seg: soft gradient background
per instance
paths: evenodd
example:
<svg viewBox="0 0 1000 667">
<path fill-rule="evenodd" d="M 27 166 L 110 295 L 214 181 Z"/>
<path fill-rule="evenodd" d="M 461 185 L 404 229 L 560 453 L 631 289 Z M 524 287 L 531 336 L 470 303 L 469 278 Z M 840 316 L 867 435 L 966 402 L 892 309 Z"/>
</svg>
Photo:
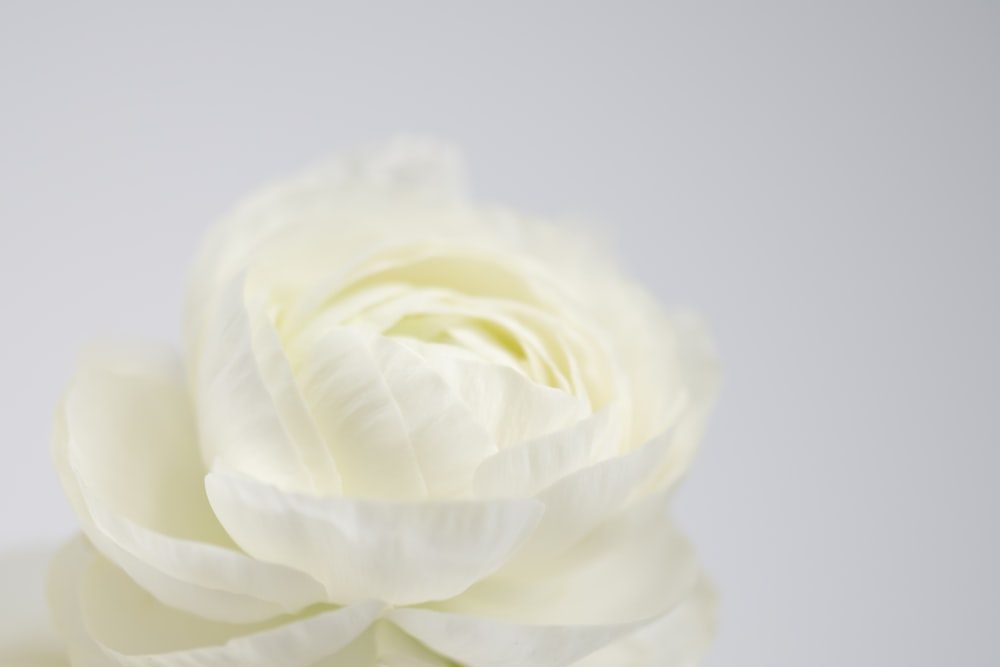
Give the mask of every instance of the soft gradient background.
<svg viewBox="0 0 1000 667">
<path fill-rule="evenodd" d="M 184 273 L 205 227 L 258 185 L 334 153 L 406 130 L 437 134 L 464 147 L 475 191 L 482 199 L 553 216 L 598 219 L 613 227 L 633 272 L 669 304 L 694 306 L 709 319 L 725 363 L 727 383 L 702 457 L 681 495 L 678 511 L 724 595 L 724 619 L 710 667 L 1000 665 L 997 601 L 1000 597 L 997 478 L 1000 467 L 1000 8 L 981 2 L 730 3 L 366 3 L 86 3 L 4 2 L 0 7 L 0 412 L 0 548 L 67 535 L 75 525 L 48 462 L 49 415 L 83 341 L 98 333 L 134 334 L 176 340 Z"/>
</svg>

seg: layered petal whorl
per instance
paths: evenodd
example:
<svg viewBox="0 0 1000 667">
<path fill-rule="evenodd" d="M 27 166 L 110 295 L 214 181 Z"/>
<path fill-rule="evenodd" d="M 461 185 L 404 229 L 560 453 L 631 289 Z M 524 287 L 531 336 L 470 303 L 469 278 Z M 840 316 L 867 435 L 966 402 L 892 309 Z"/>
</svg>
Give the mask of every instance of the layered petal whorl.
<svg viewBox="0 0 1000 667">
<path fill-rule="evenodd" d="M 695 318 L 668 316 L 598 252 L 552 225 L 465 203 L 453 150 L 411 139 L 319 169 L 253 197 L 210 233 L 193 271 L 185 315 L 183 360 L 160 348 L 114 346 L 87 353 L 57 415 L 53 449 L 57 470 L 86 535 L 64 549 L 52 573 L 52 605 L 75 665 L 260 665 L 534 667 L 669 667 L 695 664 L 713 632 L 713 598 L 689 546 L 666 514 L 669 494 L 691 462 L 717 382 L 715 360 Z"/>
</svg>

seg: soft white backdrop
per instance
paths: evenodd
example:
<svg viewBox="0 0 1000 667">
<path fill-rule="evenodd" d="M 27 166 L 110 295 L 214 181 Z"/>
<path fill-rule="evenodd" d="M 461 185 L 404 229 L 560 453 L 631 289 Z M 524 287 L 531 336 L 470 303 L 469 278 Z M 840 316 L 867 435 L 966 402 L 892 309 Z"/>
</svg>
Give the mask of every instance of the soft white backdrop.
<svg viewBox="0 0 1000 667">
<path fill-rule="evenodd" d="M 205 227 L 257 185 L 333 153 L 407 130 L 435 134 L 463 146 L 479 198 L 553 216 L 600 219 L 613 228 L 634 273 L 669 304 L 694 306 L 708 317 L 724 359 L 727 381 L 702 458 L 681 494 L 678 511 L 724 595 L 724 623 L 709 666 L 792 667 L 1000 665 L 996 634 L 1000 552 L 997 528 L 1000 416 L 1000 8 L 993 2 L 701 3 L 443 3 L 17 3 L 0 4 L 0 415 L 0 548 L 67 535 L 75 525 L 48 464 L 49 415 L 82 343 L 95 334 L 120 333 L 176 340 L 184 272 Z"/>
</svg>

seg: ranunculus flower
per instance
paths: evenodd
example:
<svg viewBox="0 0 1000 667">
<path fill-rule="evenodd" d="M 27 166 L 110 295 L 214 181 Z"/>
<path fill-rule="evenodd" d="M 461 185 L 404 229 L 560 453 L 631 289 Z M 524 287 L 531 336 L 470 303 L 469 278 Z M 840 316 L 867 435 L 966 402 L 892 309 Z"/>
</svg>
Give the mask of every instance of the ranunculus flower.
<svg viewBox="0 0 1000 667">
<path fill-rule="evenodd" d="M 668 496 L 692 459 L 716 382 L 715 364 L 695 320 L 667 315 L 586 243 L 548 224 L 464 203 L 450 151 L 422 141 L 405 141 L 315 171 L 254 196 L 210 234 L 193 272 L 185 315 L 185 355 L 150 346 L 105 346 L 88 350 L 58 412 L 53 448 L 56 467 L 84 533 L 57 556 L 48 586 L 56 623 L 75 665 L 285 667 L 642 667 L 687 666 L 698 660 L 713 630 L 713 602 L 690 548 L 667 514 Z"/>
</svg>

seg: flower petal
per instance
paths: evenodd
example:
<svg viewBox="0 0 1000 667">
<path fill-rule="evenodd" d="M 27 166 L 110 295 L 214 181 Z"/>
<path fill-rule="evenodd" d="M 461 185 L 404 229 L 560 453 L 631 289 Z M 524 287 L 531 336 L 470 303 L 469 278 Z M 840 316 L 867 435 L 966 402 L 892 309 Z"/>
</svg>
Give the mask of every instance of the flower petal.
<svg viewBox="0 0 1000 667">
<path fill-rule="evenodd" d="M 435 653 L 412 638 L 390 622 L 380 619 L 350 645 L 329 659 L 322 662 L 314 667 L 455 667 L 455 663 L 447 658 Z"/>
<path fill-rule="evenodd" d="M 590 406 L 584 401 L 564 391 L 535 383 L 524 375 L 508 366 L 481 362 L 451 353 L 441 345 L 426 344 L 419 346 L 419 352 L 469 408 L 481 424 L 494 436 L 498 448 L 505 449 L 571 426 L 590 414 Z"/>
<path fill-rule="evenodd" d="M 566 476 L 594 462 L 596 453 L 602 449 L 608 449 L 618 442 L 620 431 L 617 415 L 612 409 L 607 408 L 567 428 L 535 438 L 517 446 L 505 448 L 482 463 L 476 471 L 474 485 L 477 497 L 515 497 L 532 496 Z"/>
<path fill-rule="evenodd" d="M 92 351 L 85 358 L 57 417 L 53 441 L 53 458 L 65 491 L 87 535 L 103 554 L 117 563 L 150 592 L 168 604 L 209 617 L 237 622 L 247 622 L 295 611 L 323 599 L 322 587 L 307 576 L 283 567 L 259 562 L 237 551 L 213 513 L 204 490 L 204 478 L 189 401 L 175 359 L 165 350 L 146 348 L 128 351 L 121 345 L 114 351 Z"/>
<path fill-rule="evenodd" d="M 90 667 L 116 667 L 102 651 L 91 635 L 84 620 L 79 598 L 79 585 L 84 575 L 97 556 L 94 549 L 82 535 L 77 535 L 57 551 L 52 561 L 46 590 L 54 626 L 65 643 L 72 664 Z"/>
<path fill-rule="evenodd" d="M 476 465 L 496 451 L 490 436 L 472 416 L 468 408 L 423 359 L 398 341 L 353 327 L 339 327 L 316 334 L 295 347 L 303 390 L 344 478 L 344 494 L 356 497 L 401 499 L 454 497 L 467 494 Z"/>
<path fill-rule="evenodd" d="M 669 518 L 664 496 L 651 497 L 600 528 L 558 561 L 527 574 L 505 575 L 503 571 L 477 584 L 458 597 L 416 609 L 397 609 L 386 616 L 422 643 L 468 667 L 556 667 L 563 665 L 591 664 L 592 655 L 634 656 L 640 648 L 652 656 L 671 660 L 700 654 L 710 636 L 712 624 L 705 621 L 706 595 L 693 551 Z M 624 660 L 594 664 L 611 666 L 686 667 L 690 663 Z M 655 626 L 656 632 L 644 629 Z"/>
<path fill-rule="evenodd" d="M 669 428 L 673 431 L 674 444 L 670 456 L 671 460 L 659 481 L 660 485 L 670 485 L 680 479 L 689 467 L 702 441 L 709 414 L 720 386 L 721 375 L 717 358 L 710 338 L 701 319 L 691 314 L 677 314 L 670 317 L 668 321 L 674 339 L 673 362 L 676 366 L 675 374 L 684 388 L 678 392 L 683 395 L 682 410 L 670 414 Z"/>
<path fill-rule="evenodd" d="M 675 609 L 687 596 L 700 575 L 694 550 L 669 517 L 667 498 L 660 493 L 637 504 L 597 529 L 577 546 L 559 558 L 530 572 L 501 572 L 478 583 L 457 597 L 427 606 L 433 610 L 531 625 L 584 626 L 619 625 L 657 618 Z"/>
<path fill-rule="evenodd" d="M 705 579 L 701 579 L 681 605 L 661 619 L 616 642 L 576 663 L 571 667 L 689 667 L 699 664 L 708 649 L 717 625 L 715 595 L 711 587 Z"/>
<path fill-rule="evenodd" d="M 253 328 L 253 339 L 254 355 L 264 384 L 272 398 L 275 410 L 313 479 L 314 488 L 323 493 L 340 493 L 342 483 L 327 444 L 322 438 L 315 422 L 307 407 L 270 315 L 266 311 L 266 303 L 264 297 L 258 297 L 246 305 Z"/>
<path fill-rule="evenodd" d="M 0 663 L 6 667 L 62 667 L 68 664 L 66 653 L 52 628 L 46 608 L 44 595 L 46 574 L 52 555 L 52 548 L 19 548 L 0 555 L 0 625 Z"/>
<path fill-rule="evenodd" d="M 210 473 L 206 483 L 212 506 L 230 534 L 249 553 L 265 561 L 283 564 L 308 573 L 325 584 L 330 601 L 342 604 L 375 597 L 396 605 L 414 604 L 453 597 L 502 566 L 512 552 L 536 526 L 543 507 L 534 500 L 389 503 L 338 497 L 319 498 L 290 494 L 248 478 L 222 473 Z"/>
<path fill-rule="evenodd" d="M 275 185 L 250 198 L 210 232 L 196 260 L 185 305 L 185 343 L 193 369 L 200 363 L 206 323 L 217 310 L 227 286 L 254 263 L 263 248 L 272 247 L 274 239 L 291 229 L 321 222 L 323 226 L 335 228 L 342 245 L 355 220 L 344 212 L 355 208 L 359 199 L 384 203 L 403 197 L 434 201 L 450 205 L 461 200 L 464 187 L 460 160 L 454 148 L 428 139 L 405 137 L 311 170 L 297 177 Z M 357 254 L 352 248 L 346 255 Z"/>
<path fill-rule="evenodd" d="M 340 482 L 332 463 L 304 407 L 299 402 L 293 378 L 261 306 L 255 302 L 256 318 L 252 321 L 247 308 L 244 280 L 236 279 L 229 287 L 225 297 L 210 323 L 197 376 L 196 396 L 203 457 L 209 466 L 222 465 L 229 469 L 260 478 L 286 489 L 316 491 L 339 488 Z"/>
<path fill-rule="evenodd" d="M 105 658 L 84 664 L 132 667 L 268 667 L 279 664 L 285 667 L 308 667 L 320 660 L 335 655 L 349 645 L 367 629 L 384 610 L 383 603 L 371 601 L 295 619 L 283 618 L 261 625 L 238 625 L 212 622 L 159 604 L 119 569 L 92 551 L 82 542 L 70 546 L 75 563 L 69 568 L 77 578 L 67 575 L 53 594 L 53 603 L 70 637 L 82 638 L 83 655 Z"/>
<path fill-rule="evenodd" d="M 533 569 L 568 550 L 594 529 L 613 517 L 630 504 L 648 495 L 650 482 L 657 477 L 668 459 L 672 444 L 671 434 L 666 434 L 623 456 L 608 459 L 568 475 L 545 489 L 536 496 L 545 506 L 545 512 L 538 528 L 506 567 L 512 570 L 523 568 Z"/>
<path fill-rule="evenodd" d="M 563 667 L 634 631 L 638 625 L 610 626 L 540 626 L 522 625 L 469 616 L 443 613 L 424 609 L 404 608 L 390 612 L 387 618 L 425 645 L 467 667 Z"/>
</svg>

